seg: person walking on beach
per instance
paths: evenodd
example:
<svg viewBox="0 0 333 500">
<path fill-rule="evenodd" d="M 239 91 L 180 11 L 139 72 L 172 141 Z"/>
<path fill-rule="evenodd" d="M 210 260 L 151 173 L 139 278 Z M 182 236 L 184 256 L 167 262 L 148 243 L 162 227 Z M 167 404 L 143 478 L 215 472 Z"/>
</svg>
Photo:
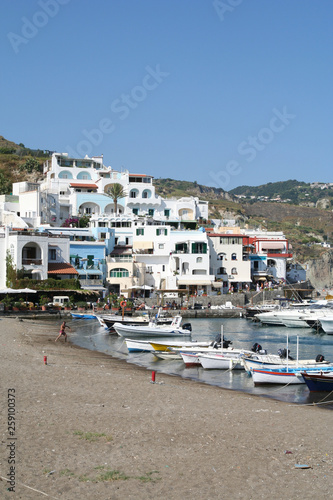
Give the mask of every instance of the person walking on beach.
<svg viewBox="0 0 333 500">
<path fill-rule="evenodd" d="M 57 338 L 56 337 L 55 342 L 62 336 L 66 337 L 65 338 L 65 343 L 67 340 L 66 328 L 69 328 L 70 331 L 72 329 L 67 325 L 65 321 L 61 324 L 61 325 L 59 334 Z"/>
</svg>

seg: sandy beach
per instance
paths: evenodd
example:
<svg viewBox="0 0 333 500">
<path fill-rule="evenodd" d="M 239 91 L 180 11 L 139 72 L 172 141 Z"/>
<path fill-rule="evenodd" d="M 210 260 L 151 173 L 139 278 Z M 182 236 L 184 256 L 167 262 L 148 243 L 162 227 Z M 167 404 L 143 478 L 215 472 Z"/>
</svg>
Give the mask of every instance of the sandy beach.
<svg viewBox="0 0 333 500">
<path fill-rule="evenodd" d="M 190 499 L 195 497 L 203 499 L 293 499 L 332 498 L 333 480 L 332 412 L 320 406 L 298 406 L 227 390 L 157 373 L 153 384 L 151 372 L 99 353 L 81 349 L 63 341 L 55 342 L 61 321 L 44 322 L 4 318 L 0 320 L 1 370 L 1 406 L 0 497 L 8 500 L 50 498 L 73 500 L 86 498 L 103 500 L 114 499 Z M 5 481 L 10 476 L 13 482 Z"/>
</svg>

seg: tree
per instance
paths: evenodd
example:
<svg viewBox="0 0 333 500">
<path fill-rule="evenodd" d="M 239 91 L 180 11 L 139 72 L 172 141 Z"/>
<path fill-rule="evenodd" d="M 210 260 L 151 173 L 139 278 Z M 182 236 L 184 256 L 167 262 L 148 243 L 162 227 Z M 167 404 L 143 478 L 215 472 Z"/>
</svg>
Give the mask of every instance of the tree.
<svg viewBox="0 0 333 500">
<path fill-rule="evenodd" d="M 114 183 L 106 192 L 107 196 L 108 196 L 113 199 L 115 209 L 115 213 L 117 216 L 117 208 L 118 200 L 127 196 L 127 192 L 126 191 L 122 185 L 118 183 Z"/>
<path fill-rule="evenodd" d="M 20 165 L 20 167 L 19 167 L 21 171 L 27 171 L 28 173 L 37 172 L 39 171 L 39 162 L 34 158 L 28 158 L 24 164 Z"/>
<path fill-rule="evenodd" d="M 16 268 L 12 257 L 9 251 L 10 250 L 7 250 L 6 255 L 6 286 L 8 287 L 12 287 L 16 284 L 17 274 Z"/>
</svg>

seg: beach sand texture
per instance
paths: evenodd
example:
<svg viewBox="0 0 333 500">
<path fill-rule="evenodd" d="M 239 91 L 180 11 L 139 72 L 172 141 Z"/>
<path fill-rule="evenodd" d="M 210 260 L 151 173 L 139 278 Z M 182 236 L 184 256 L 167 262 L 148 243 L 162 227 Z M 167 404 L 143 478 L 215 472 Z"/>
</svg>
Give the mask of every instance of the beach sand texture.
<svg viewBox="0 0 333 500">
<path fill-rule="evenodd" d="M 157 373 L 153 384 L 151 372 L 103 354 L 82 349 L 62 341 L 54 342 L 62 321 L 51 321 L 47 329 L 44 322 L 5 318 L 0 320 L 1 362 L 0 366 L 1 404 L 0 498 L 8 500 L 53 498 L 70 500 L 145 499 L 273 499 L 331 499 L 333 494 L 333 479 L 332 412 L 319 406 L 299 406 L 252 396 Z M 8 430 L 8 389 L 15 389 L 15 492 L 7 491 L 10 485 L 5 479 L 11 467 L 8 462 L 10 437 Z M 309 465 L 305 470 L 296 465 Z"/>
</svg>

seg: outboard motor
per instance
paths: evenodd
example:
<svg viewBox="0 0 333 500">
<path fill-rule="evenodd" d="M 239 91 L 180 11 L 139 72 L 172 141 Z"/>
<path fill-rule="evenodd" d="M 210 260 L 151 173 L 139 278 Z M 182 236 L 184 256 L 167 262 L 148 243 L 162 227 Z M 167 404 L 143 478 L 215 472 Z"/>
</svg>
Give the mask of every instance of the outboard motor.
<svg viewBox="0 0 333 500">
<path fill-rule="evenodd" d="M 319 354 L 316 356 L 316 362 L 321 362 L 325 361 L 325 359 L 323 355 Z"/>
<path fill-rule="evenodd" d="M 262 346 L 260 344 L 256 343 L 252 346 L 251 350 L 252 352 L 257 353 L 261 350 L 262 350 Z"/>
<path fill-rule="evenodd" d="M 228 340 L 225 340 L 224 338 L 223 343 L 223 348 L 228 348 L 231 344 L 232 346 L 232 341 Z"/>
<path fill-rule="evenodd" d="M 185 323 L 182 327 L 182 328 L 191 332 L 192 331 L 192 327 L 190 323 Z"/>
<path fill-rule="evenodd" d="M 285 348 L 283 349 L 279 349 L 278 351 L 278 355 L 279 355 L 281 359 L 287 359 L 287 358 L 291 360 L 293 360 L 293 359 L 290 355 L 290 351 L 288 348 L 288 352 Z"/>
</svg>

